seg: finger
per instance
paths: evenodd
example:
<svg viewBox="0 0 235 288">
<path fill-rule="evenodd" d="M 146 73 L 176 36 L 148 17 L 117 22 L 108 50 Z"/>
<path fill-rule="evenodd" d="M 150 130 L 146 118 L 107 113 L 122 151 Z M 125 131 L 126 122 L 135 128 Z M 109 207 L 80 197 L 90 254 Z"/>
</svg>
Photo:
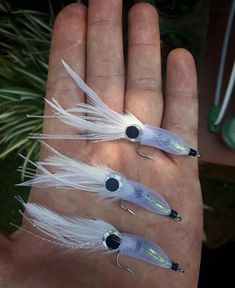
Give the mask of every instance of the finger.
<svg viewBox="0 0 235 288">
<path fill-rule="evenodd" d="M 80 102 L 84 102 L 84 97 L 83 93 L 76 85 L 66 71 L 61 63 L 61 59 L 64 59 L 80 76 L 84 78 L 85 70 L 85 60 L 86 38 L 86 7 L 77 3 L 76 4 L 72 4 L 64 8 L 57 16 L 53 30 L 49 62 L 49 66 L 47 86 L 46 97 L 49 99 L 53 97 L 59 102 L 64 109 L 71 108 L 76 104 Z M 52 118 L 54 119 L 45 119 L 43 131 L 44 134 L 69 135 L 77 133 L 76 129 L 64 124 L 59 120 Z M 47 104 L 45 110 L 45 115 L 51 115 L 51 109 Z M 61 146 L 61 141 L 54 141 L 50 144 Z"/>
<path fill-rule="evenodd" d="M 119 111 L 123 111 L 124 89 L 125 84 L 124 79 L 124 62 L 123 51 L 122 28 L 122 0 L 91 0 L 89 4 L 88 18 L 87 45 L 87 54 L 86 81 L 92 88 L 106 103 L 111 108 Z"/>
<path fill-rule="evenodd" d="M 164 112 L 162 126 L 164 128 L 177 133 L 190 145 L 195 149 L 197 145 L 197 136 L 198 114 L 197 84 L 197 78 L 194 60 L 191 54 L 186 49 L 175 49 L 169 54 L 167 62 L 167 71 L 166 94 L 166 99 Z"/>
<path fill-rule="evenodd" d="M 125 103 L 125 109 L 131 112 L 145 123 L 154 124 L 160 124 L 162 117 L 162 108 L 161 77 L 160 39 L 159 34 L 158 17 L 155 8 L 148 4 L 141 3 L 132 7 L 129 14 L 128 24 L 129 22 L 128 58 L 127 89 Z"/>
</svg>

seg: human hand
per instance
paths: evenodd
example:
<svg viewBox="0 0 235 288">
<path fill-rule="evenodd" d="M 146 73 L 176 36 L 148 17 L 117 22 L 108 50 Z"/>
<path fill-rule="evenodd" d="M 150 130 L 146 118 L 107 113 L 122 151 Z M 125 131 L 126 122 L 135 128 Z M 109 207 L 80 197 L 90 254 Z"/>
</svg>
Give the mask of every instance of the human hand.
<svg viewBox="0 0 235 288">
<path fill-rule="evenodd" d="M 87 162 L 106 164 L 115 170 L 160 192 L 172 207 L 180 213 L 183 220 L 179 223 L 166 217 L 158 216 L 128 202 L 128 206 L 136 212 L 136 217 L 122 211 L 116 202 L 105 201 L 88 193 L 62 189 L 32 189 L 29 201 L 40 203 L 64 215 L 87 216 L 103 219 L 117 227 L 119 231 L 139 234 L 159 244 L 173 260 L 177 261 L 185 270 L 184 274 L 178 273 L 153 266 L 135 259 L 124 257 L 120 260 L 135 271 L 134 275 L 116 267 L 114 254 L 106 255 L 99 253 L 83 253 L 79 251 L 71 253 L 64 253 L 61 248 L 31 236 L 23 231 L 15 232 L 10 243 L 6 244 L 7 249 L 5 255 L 7 265 L 6 278 L 9 287 L 117 287 L 127 287 L 131 285 L 135 287 L 196 287 L 200 260 L 200 251 L 202 235 L 202 210 L 200 186 L 198 178 L 197 159 L 190 157 L 170 155 L 148 147 L 141 147 L 142 151 L 155 156 L 155 161 L 144 158 L 137 154 L 135 145 L 127 141 L 120 141 L 99 143 L 57 140 L 49 143 L 65 155 Z M 174 51 L 168 56 L 166 97 L 163 102 L 161 90 L 161 64 L 159 31 L 157 14 L 154 8 L 147 4 L 138 4 L 133 6 L 129 14 L 128 57 L 126 70 L 124 66 L 122 31 L 122 0 L 94 0 L 89 3 L 88 10 L 80 4 L 73 4 L 65 8 L 58 16 L 54 27 L 51 48 L 47 89 L 47 98 L 55 97 L 64 108 L 71 108 L 77 103 L 85 101 L 85 97 L 64 69 L 60 60 L 64 59 L 81 77 L 85 78 L 89 86 L 114 110 L 131 112 L 144 123 L 155 125 L 176 132 L 193 147 L 197 147 L 197 89 L 195 68 L 193 58 L 187 51 L 180 49 Z M 77 134 L 76 130 L 54 119 L 45 119 L 43 132 L 47 134 Z M 42 149 L 40 157 L 44 158 L 48 152 Z M 51 114 L 50 108 L 46 106 L 45 115 Z M 25 222 L 24 227 L 31 229 Z"/>
</svg>

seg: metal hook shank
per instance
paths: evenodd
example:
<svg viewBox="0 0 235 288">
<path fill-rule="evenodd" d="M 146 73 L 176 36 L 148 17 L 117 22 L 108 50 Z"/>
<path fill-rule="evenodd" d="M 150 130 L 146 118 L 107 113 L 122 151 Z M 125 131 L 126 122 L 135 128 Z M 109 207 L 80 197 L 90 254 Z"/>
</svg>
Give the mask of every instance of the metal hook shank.
<svg viewBox="0 0 235 288">
<path fill-rule="evenodd" d="M 134 213 L 133 211 L 122 204 L 122 200 L 120 198 L 119 203 L 120 207 L 126 211 L 132 214 L 132 215 L 136 215 L 135 211 Z"/>
</svg>

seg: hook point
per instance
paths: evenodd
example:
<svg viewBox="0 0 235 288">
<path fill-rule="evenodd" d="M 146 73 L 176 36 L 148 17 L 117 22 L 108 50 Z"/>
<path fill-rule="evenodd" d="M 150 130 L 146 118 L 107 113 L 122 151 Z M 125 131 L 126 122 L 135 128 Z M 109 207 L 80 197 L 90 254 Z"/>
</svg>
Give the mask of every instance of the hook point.
<svg viewBox="0 0 235 288">
<path fill-rule="evenodd" d="M 137 145 L 137 153 L 143 157 L 151 160 L 155 160 L 155 158 L 153 156 L 149 155 L 146 154 L 140 151 L 140 147 L 141 145 L 139 142 Z"/>
<path fill-rule="evenodd" d="M 126 266 L 120 263 L 119 259 L 120 255 L 120 251 L 117 255 L 116 259 L 116 263 L 119 268 L 122 268 L 132 273 L 136 273 L 128 266 Z"/>
</svg>

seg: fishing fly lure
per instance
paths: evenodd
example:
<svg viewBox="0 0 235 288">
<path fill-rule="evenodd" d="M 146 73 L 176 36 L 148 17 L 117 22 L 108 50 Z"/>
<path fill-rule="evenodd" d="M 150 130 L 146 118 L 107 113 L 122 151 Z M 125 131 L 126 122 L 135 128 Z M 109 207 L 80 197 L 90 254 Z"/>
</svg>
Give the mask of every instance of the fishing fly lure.
<svg viewBox="0 0 235 288">
<path fill-rule="evenodd" d="M 33 179 L 31 179 L 18 185 L 25 186 L 32 186 L 44 188 L 54 187 L 61 188 L 66 188 L 79 189 L 86 191 L 95 192 L 96 194 L 105 198 L 113 198 L 119 200 L 120 207 L 133 214 L 136 214 L 131 210 L 122 204 L 122 200 L 132 202 L 152 212 L 159 214 L 168 216 L 179 221 L 181 220 L 181 217 L 175 210 L 171 209 L 165 199 L 155 191 L 137 182 L 128 179 L 119 173 L 106 166 L 92 166 L 76 160 L 71 159 L 63 155 L 46 143 L 42 142 L 43 145 L 54 154 L 43 161 L 35 163 L 30 161 L 41 173 L 37 174 L 32 173 L 31 170 L 26 170 L 25 175 Z M 54 168 L 56 172 L 51 172 L 48 167 Z"/>
<path fill-rule="evenodd" d="M 120 139 L 124 139 L 144 145 L 151 146 L 176 155 L 184 155 L 199 156 L 199 153 L 195 150 L 189 147 L 177 134 L 161 128 L 142 123 L 131 113 L 124 114 L 116 112 L 109 108 L 85 82 L 62 60 L 64 66 L 68 73 L 81 89 L 89 98 L 91 104 L 83 103 L 79 103 L 75 108 L 64 110 L 59 102 L 52 98 L 52 101 L 46 99 L 46 102 L 51 106 L 54 111 L 54 116 L 46 116 L 44 117 L 58 118 L 63 122 L 78 129 L 79 129 L 79 135 L 50 135 L 36 134 L 32 136 L 33 138 L 50 139 L 74 139 L 100 141 L 107 141 Z"/>
<path fill-rule="evenodd" d="M 48 241 L 59 245 L 65 248 L 69 248 L 73 250 L 86 249 L 96 251 L 118 252 L 116 260 L 118 266 L 127 270 L 133 272 L 129 267 L 120 263 L 120 256 L 129 256 L 152 264 L 161 267 L 174 270 L 174 271 L 185 272 L 179 265 L 179 264 L 171 260 L 161 248 L 155 243 L 137 235 L 125 233 L 121 233 L 112 225 L 102 220 L 94 219 L 67 217 L 59 215 L 52 211 L 40 205 L 33 203 L 26 203 L 19 197 L 17 197 L 24 207 L 28 215 L 29 216 L 24 216 L 26 220 L 43 233 L 49 237 Z"/>
</svg>

